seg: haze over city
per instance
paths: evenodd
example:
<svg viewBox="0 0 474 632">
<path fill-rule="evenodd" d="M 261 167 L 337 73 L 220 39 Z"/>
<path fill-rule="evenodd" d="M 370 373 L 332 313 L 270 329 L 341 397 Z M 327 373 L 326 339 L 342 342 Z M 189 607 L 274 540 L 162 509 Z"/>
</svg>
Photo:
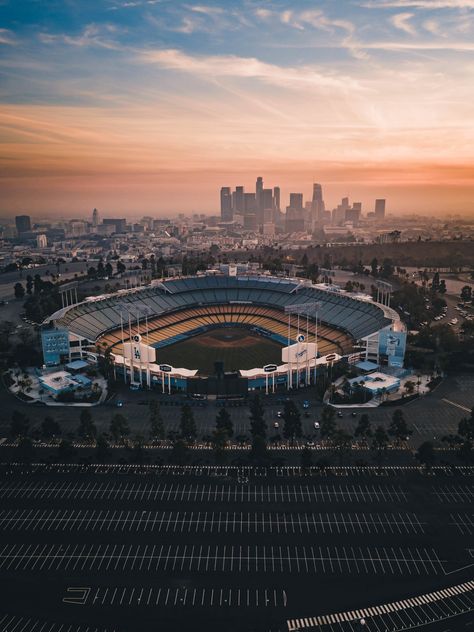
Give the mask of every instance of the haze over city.
<svg viewBox="0 0 474 632">
<path fill-rule="evenodd" d="M 2 145 L 0 214 L 5 217 L 22 212 L 45 216 L 73 216 L 99 206 L 104 216 L 165 215 L 181 212 L 219 213 L 219 187 L 239 184 L 251 191 L 258 173 L 272 186 L 281 186 L 282 207 L 287 204 L 290 192 L 301 192 L 310 199 L 312 182 L 323 182 L 327 207 L 334 207 L 344 195 L 360 201 L 371 210 L 374 198 L 388 198 L 390 212 L 472 215 L 474 141 L 473 104 L 474 1 L 468 0 L 368 0 L 357 2 L 208 2 L 200 4 L 151 0 L 88 2 L 71 1 L 66 3 L 2 2 L 0 8 L 1 83 L 0 112 Z"/>
</svg>

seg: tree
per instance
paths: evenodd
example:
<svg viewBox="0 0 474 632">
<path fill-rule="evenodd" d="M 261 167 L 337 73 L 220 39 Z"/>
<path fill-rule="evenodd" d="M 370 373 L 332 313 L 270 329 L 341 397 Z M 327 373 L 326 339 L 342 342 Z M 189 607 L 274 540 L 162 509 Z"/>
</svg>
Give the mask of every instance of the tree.
<svg viewBox="0 0 474 632">
<path fill-rule="evenodd" d="M 78 428 L 77 433 L 80 437 L 86 440 L 94 440 L 97 434 L 97 429 L 93 421 L 91 413 L 88 409 L 82 409 L 80 416 L 80 423 Z"/>
<path fill-rule="evenodd" d="M 118 274 L 122 274 L 125 272 L 126 268 L 125 264 L 122 261 L 118 260 L 116 265 Z"/>
<path fill-rule="evenodd" d="M 253 440 L 257 437 L 265 438 L 266 436 L 267 427 L 266 423 L 264 419 L 264 409 L 259 395 L 255 394 L 250 403 L 249 409 L 250 411 L 250 430 Z"/>
<path fill-rule="evenodd" d="M 285 401 L 283 415 L 284 423 L 283 434 L 286 439 L 293 441 L 302 436 L 302 427 L 300 414 L 293 400 Z"/>
<path fill-rule="evenodd" d="M 351 444 L 351 437 L 344 429 L 338 428 L 334 433 L 332 437 L 333 448 L 338 456 L 340 464 L 342 464 L 345 455 L 350 452 Z"/>
<path fill-rule="evenodd" d="M 97 460 L 100 462 L 106 461 L 110 454 L 109 444 L 105 435 L 102 433 L 97 437 L 96 444 L 96 448 L 95 452 Z"/>
<path fill-rule="evenodd" d="M 372 436 L 372 430 L 370 420 L 368 415 L 365 412 L 360 418 L 354 432 L 354 436 L 363 440 L 366 441 Z"/>
<path fill-rule="evenodd" d="M 50 438 L 54 436 L 61 435 L 61 429 L 58 423 L 50 416 L 46 416 L 44 420 L 41 425 L 41 433 L 44 438 Z"/>
<path fill-rule="evenodd" d="M 15 324 L 10 321 L 0 321 L 0 351 L 8 351 L 11 345 L 11 336 L 15 330 Z"/>
<path fill-rule="evenodd" d="M 172 448 L 169 455 L 169 459 L 170 463 L 178 465 L 184 465 L 188 462 L 190 454 L 190 450 L 186 443 L 182 439 L 178 439 L 173 442 Z"/>
<path fill-rule="evenodd" d="M 264 437 L 260 435 L 255 435 L 252 442 L 251 453 L 251 459 L 255 462 L 260 464 L 264 462 L 267 456 L 267 445 Z"/>
<path fill-rule="evenodd" d="M 57 454 L 60 461 L 69 461 L 75 456 L 77 452 L 70 441 L 66 440 L 62 440 L 58 447 Z"/>
<path fill-rule="evenodd" d="M 223 428 L 213 430 L 211 441 L 215 460 L 216 464 L 223 464 L 226 460 L 227 455 L 226 450 L 228 443 L 228 439 L 229 439 L 227 431 Z"/>
<path fill-rule="evenodd" d="M 472 295 L 473 297 L 472 291 L 472 287 L 468 285 L 464 285 L 461 290 L 460 297 L 463 302 L 468 302 L 472 300 Z"/>
<path fill-rule="evenodd" d="M 386 450 L 388 446 L 389 438 L 383 426 L 378 425 L 375 431 L 373 437 L 371 448 L 377 452 L 377 457 L 378 455 L 379 459 Z"/>
<path fill-rule="evenodd" d="M 97 268 L 97 276 L 100 277 L 104 277 L 105 275 L 105 268 L 102 257 L 100 259 Z"/>
<path fill-rule="evenodd" d="M 161 416 L 159 404 L 157 400 L 152 400 L 149 407 L 150 438 L 153 440 L 160 440 L 164 439 L 165 435 L 165 430 L 163 420 Z"/>
<path fill-rule="evenodd" d="M 27 436 L 29 427 L 29 420 L 27 416 L 20 412 L 15 409 L 12 414 L 11 422 L 10 427 L 10 432 L 11 436 L 15 438 L 19 436 L 23 437 Z"/>
<path fill-rule="evenodd" d="M 33 277 L 30 275 L 28 275 L 26 281 L 26 291 L 28 295 L 31 295 L 32 294 L 33 286 Z"/>
<path fill-rule="evenodd" d="M 300 463 L 302 468 L 306 470 L 309 470 L 313 464 L 312 451 L 307 447 L 306 447 L 301 450 L 300 457 Z"/>
<path fill-rule="evenodd" d="M 130 434 L 130 429 L 127 421 L 125 417 L 117 412 L 113 417 L 111 421 L 109 429 L 112 436 L 116 442 L 123 439 Z"/>
<path fill-rule="evenodd" d="M 216 431 L 222 431 L 226 436 L 229 440 L 233 435 L 233 426 L 232 421 L 230 415 L 226 409 L 222 408 L 219 412 L 216 417 Z"/>
<path fill-rule="evenodd" d="M 391 259 L 387 258 L 383 260 L 382 265 L 380 269 L 380 276 L 383 278 L 389 278 L 393 275 L 394 271 L 393 263 Z"/>
<path fill-rule="evenodd" d="M 110 278 L 113 276 L 113 268 L 111 263 L 110 262 L 107 262 L 106 266 L 105 264 L 105 275 Z"/>
<path fill-rule="evenodd" d="M 474 407 L 473 407 L 469 418 L 464 418 L 459 422 L 458 427 L 458 434 L 466 440 L 469 441 L 474 441 Z"/>
<path fill-rule="evenodd" d="M 388 433 L 390 436 L 394 437 L 397 442 L 400 443 L 408 438 L 413 432 L 410 430 L 401 410 L 399 408 L 393 412 L 392 421 L 389 426 Z"/>
<path fill-rule="evenodd" d="M 17 447 L 18 453 L 18 460 L 24 463 L 31 463 L 35 455 L 35 451 L 33 445 L 31 441 L 28 437 L 22 437 L 19 442 Z"/>
<path fill-rule="evenodd" d="M 375 258 L 373 258 L 370 264 L 371 270 L 371 275 L 375 277 L 377 277 L 378 273 L 378 260 Z"/>
<path fill-rule="evenodd" d="M 144 437 L 138 434 L 133 438 L 132 456 L 131 458 L 134 463 L 141 464 L 145 461 L 145 457 L 146 455 L 144 447 Z"/>
<path fill-rule="evenodd" d="M 23 286 L 20 282 L 17 282 L 14 286 L 14 294 L 16 299 L 20 299 L 24 297 L 25 293 L 25 290 Z"/>
<path fill-rule="evenodd" d="M 197 435 L 197 430 L 195 421 L 193 413 L 189 405 L 186 404 L 181 407 L 180 430 L 180 435 L 183 440 L 190 442 L 194 441 Z"/>
<path fill-rule="evenodd" d="M 426 441 L 419 446 L 415 456 L 420 463 L 424 465 L 429 469 L 434 463 L 436 458 L 434 448 L 432 442 Z"/>
<path fill-rule="evenodd" d="M 404 387 L 404 388 L 408 395 L 410 395 L 414 393 L 415 388 L 416 384 L 412 381 L 409 380 L 405 382 Z"/>
<path fill-rule="evenodd" d="M 321 421 L 320 428 L 320 435 L 322 439 L 331 440 L 337 428 L 336 419 L 336 412 L 334 408 L 330 406 L 325 406 L 322 411 Z"/>
<path fill-rule="evenodd" d="M 444 294 L 447 292 L 446 281 L 443 279 L 442 279 L 439 284 L 438 292 L 442 294 Z"/>
</svg>

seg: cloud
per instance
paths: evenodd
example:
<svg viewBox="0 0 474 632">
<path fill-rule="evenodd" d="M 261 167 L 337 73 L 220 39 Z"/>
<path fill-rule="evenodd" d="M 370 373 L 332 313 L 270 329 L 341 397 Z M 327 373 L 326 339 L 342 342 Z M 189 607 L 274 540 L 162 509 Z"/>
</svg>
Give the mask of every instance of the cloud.
<svg viewBox="0 0 474 632">
<path fill-rule="evenodd" d="M 223 77 L 230 77 L 248 79 L 256 79 L 270 84 L 293 88 L 307 89 L 312 88 L 330 88 L 342 91 L 364 90 L 359 83 L 350 77 L 344 77 L 332 74 L 325 74 L 312 66 L 284 67 L 263 62 L 256 58 L 248 58 L 231 55 L 213 56 L 192 56 L 175 49 L 163 49 L 141 53 L 140 58 L 145 61 L 156 64 L 164 68 L 188 73 L 208 78 Z"/>
<path fill-rule="evenodd" d="M 15 45 L 16 43 L 13 33 L 7 29 L 1 28 L 0 29 L 0 44 L 7 45 Z"/>
<path fill-rule="evenodd" d="M 474 8 L 474 0 L 369 0 L 369 1 L 361 4 L 360 6 L 367 8 L 374 8 L 378 9 L 389 8 L 413 8 L 433 10 L 440 9 L 467 9 Z"/>
<path fill-rule="evenodd" d="M 45 44 L 62 43 L 73 46 L 82 47 L 88 47 L 92 46 L 114 50 L 121 48 L 117 43 L 107 38 L 107 33 L 115 32 L 118 29 L 113 25 L 103 25 L 100 27 L 94 24 L 89 24 L 79 36 L 72 36 L 65 34 L 58 34 L 40 33 L 39 36 L 40 41 Z"/>
<path fill-rule="evenodd" d="M 413 25 L 410 22 L 410 21 L 414 14 L 412 13 L 404 12 L 392 16 L 390 20 L 394 27 L 408 34 L 413 36 L 417 35 L 417 32 Z"/>
<path fill-rule="evenodd" d="M 434 35 L 443 37 L 446 35 L 445 34 L 440 27 L 440 26 L 439 22 L 433 19 L 428 19 L 430 20 L 425 20 L 423 23 L 423 28 L 427 31 Z"/>
</svg>

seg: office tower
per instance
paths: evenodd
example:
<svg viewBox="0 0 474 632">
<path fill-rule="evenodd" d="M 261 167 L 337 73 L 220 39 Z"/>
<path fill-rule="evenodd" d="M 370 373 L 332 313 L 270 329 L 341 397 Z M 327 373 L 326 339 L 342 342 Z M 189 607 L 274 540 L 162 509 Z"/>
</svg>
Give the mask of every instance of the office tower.
<svg viewBox="0 0 474 632">
<path fill-rule="evenodd" d="M 15 221 L 16 227 L 18 234 L 31 231 L 31 220 L 30 216 L 26 215 L 15 216 Z"/>
<path fill-rule="evenodd" d="M 38 234 L 37 237 L 36 242 L 37 240 L 37 247 L 40 249 L 46 248 L 47 246 L 47 236 L 44 234 Z"/>
<path fill-rule="evenodd" d="M 245 229 L 255 231 L 257 228 L 257 214 L 256 193 L 244 193 L 244 220 L 243 224 Z"/>
<path fill-rule="evenodd" d="M 119 233 L 126 232 L 126 219 L 115 219 L 107 218 L 105 219 L 104 219 L 102 224 L 106 226 L 111 226 L 115 229 L 114 230 L 115 233 Z"/>
<path fill-rule="evenodd" d="M 92 218 L 92 225 L 93 227 L 97 227 L 100 223 L 100 217 L 97 208 L 95 208 L 93 209 Z"/>
<path fill-rule="evenodd" d="M 341 207 L 345 210 L 349 208 L 350 207 L 349 202 L 349 198 L 347 197 L 343 197 L 341 201 Z"/>
<path fill-rule="evenodd" d="M 299 193 L 290 193 L 290 204 L 286 207 L 285 228 L 286 233 L 301 232 L 305 230 L 304 212 L 303 203 L 303 194 Z"/>
<path fill-rule="evenodd" d="M 353 208 L 345 209 L 345 221 L 349 221 L 352 222 L 354 226 L 357 226 L 359 222 L 360 218 L 360 208 L 356 207 L 355 203 L 352 207 Z"/>
<path fill-rule="evenodd" d="M 230 187 L 222 187 L 220 193 L 221 219 L 221 220 L 225 222 L 232 221 L 233 217 L 232 198 L 231 191 Z"/>
<path fill-rule="evenodd" d="M 303 194 L 301 193 L 290 193 L 290 202 L 289 206 L 292 208 L 297 209 L 303 209 Z"/>
<path fill-rule="evenodd" d="M 274 208 L 277 213 L 281 212 L 280 211 L 280 187 L 274 187 L 273 192 Z"/>
<path fill-rule="evenodd" d="M 256 198 L 257 206 L 258 208 L 260 204 L 260 200 L 263 189 L 263 179 L 262 177 L 258 177 L 256 181 Z"/>
<path fill-rule="evenodd" d="M 323 214 L 325 210 L 324 200 L 323 199 L 322 188 L 321 184 L 313 183 L 312 208 L 313 214 L 316 218 L 318 220 L 322 219 Z"/>
<path fill-rule="evenodd" d="M 244 210 L 244 186 L 237 186 L 233 198 L 234 202 L 233 207 L 234 213 L 243 214 Z"/>
<path fill-rule="evenodd" d="M 352 209 L 357 210 L 360 212 L 362 212 L 362 203 L 360 202 L 353 202 L 352 207 Z"/>
<path fill-rule="evenodd" d="M 386 200 L 384 199 L 376 199 L 375 202 L 375 219 L 378 220 L 383 220 L 385 217 L 385 208 Z"/>
<path fill-rule="evenodd" d="M 258 177 L 256 181 L 256 194 L 257 216 L 257 221 L 258 225 L 262 225 L 263 221 L 263 177 Z"/>
</svg>

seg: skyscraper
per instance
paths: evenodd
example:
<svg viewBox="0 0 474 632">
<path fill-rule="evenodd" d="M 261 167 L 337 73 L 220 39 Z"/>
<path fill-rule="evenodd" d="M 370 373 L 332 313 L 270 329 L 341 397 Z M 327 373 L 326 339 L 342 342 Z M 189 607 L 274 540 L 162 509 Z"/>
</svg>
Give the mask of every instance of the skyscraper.
<svg viewBox="0 0 474 632">
<path fill-rule="evenodd" d="M 288 233 L 299 232 L 303 232 L 305 228 L 303 200 L 303 194 L 299 193 L 290 193 L 290 204 L 286 207 L 285 230 Z"/>
<path fill-rule="evenodd" d="M 220 191 L 220 200 L 221 216 L 221 220 L 227 222 L 233 220 L 232 198 L 231 191 L 230 187 L 222 187 Z"/>
<path fill-rule="evenodd" d="M 383 220 L 385 217 L 385 210 L 386 200 L 384 199 L 376 199 L 375 202 L 375 219 L 378 220 Z"/>
<path fill-rule="evenodd" d="M 320 220 L 323 214 L 325 209 L 322 192 L 322 188 L 321 184 L 315 183 L 313 185 L 312 208 L 313 213 L 316 217 L 317 220 Z"/>
<path fill-rule="evenodd" d="M 97 227 L 100 223 L 100 218 L 99 213 L 97 208 L 95 208 L 93 209 L 92 218 L 92 225 L 93 227 Z"/>
<path fill-rule="evenodd" d="M 26 215 L 15 216 L 15 221 L 16 227 L 18 234 L 31 231 L 31 220 L 30 216 Z"/>
<path fill-rule="evenodd" d="M 278 187 L 274 187 L 273 191 L 274 207 L 275 210 L 278 214 L 280 211 L 280 187 L 276 186 Z"/>
<path fill-rule="evenodd" d="M 233 206 L 234 213 L 242 215 L 244 211 L 244 186 L 237 186 L 235 190 L 234 197 L 233 196 L 234 201 Z"/>
</svg>

